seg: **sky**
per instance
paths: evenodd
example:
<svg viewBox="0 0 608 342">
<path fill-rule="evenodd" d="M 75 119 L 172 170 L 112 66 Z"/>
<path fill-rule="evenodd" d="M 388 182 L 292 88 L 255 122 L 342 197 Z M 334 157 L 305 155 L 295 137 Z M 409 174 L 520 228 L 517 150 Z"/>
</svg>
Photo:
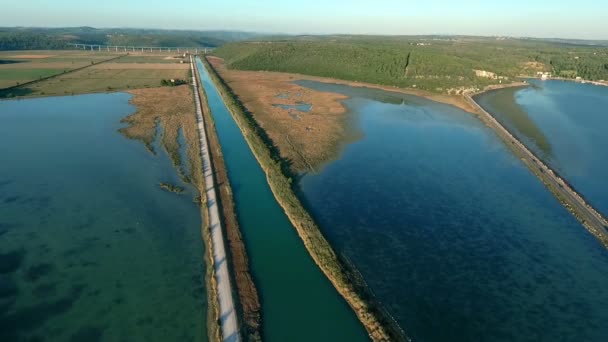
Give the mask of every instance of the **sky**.
<svg viewBox="0 0 608 342">
<path fill-rule="evenodd" d="M 114 0 L 93 1 L 81 0 L 0 0 L 0 26 L 64 27 L 69 26 L 118 27 L 214 30 L 234 30 L 270 33 L 309 34 L 330 34 L 334 33 L 407 35 L 428 34 L 444 34 L 596 39 L 608 39 L 608 0 L 504 0 L 500 1 L 486 0 L 299 0 Z"/>
</svg>

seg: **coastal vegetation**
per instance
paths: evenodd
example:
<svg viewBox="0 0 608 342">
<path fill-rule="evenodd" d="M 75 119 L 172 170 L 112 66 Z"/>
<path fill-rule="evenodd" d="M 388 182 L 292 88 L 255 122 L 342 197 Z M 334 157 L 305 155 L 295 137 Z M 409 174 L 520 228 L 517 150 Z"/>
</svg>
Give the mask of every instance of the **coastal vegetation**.
<svg viewBox="0 0 608 342">
<path fill-rule="evenodd" d="M 508 83 L 518 76 L 536 76 L 538 72 L 550 72 L 559 76 L 571 78 L 580 77 L 590 80 L 608 80 L 608 48 L 601 46 L 584 46 L 551 42 L 504 38 L 440 37 L 385 37 L 331 36 L 327 37 L 303 37 L 298 39 L 236 42 L 224 45 L 212 54 L 224 58 L 229 68 L 244 70 L 278 71 L 409 88 L 416 88 L 438 93 L 454 94 L 469 90 L 483 89 L 487 85 Z"/>
<path fill-rule="evenodd" d="M 338 257 L 320 231 L 313 219 L 300 202 L 294 191 L 293 175 L 290 170 L 287 160 L 281 157 L 277 148 L 268 135 L 259 125 L 226 84 L 218 75 L 216 71 L 204 58 L 203 61 L 209 70 L 210 74 L 233 117 L 243 134 L 253 153 L 266 174 L 268 182 L 275 196 L 295 228 L 314 261 L 321 269 L 341 295 L 345 298 L 367 330 L 374 341 L 396 341 L 404 339 L 402 331 L 398 328 L 380 306 L 376 305 L 366 287 L 362 286 L 356 273 L 349 270 L 347 263 Z"/>
<path fill-rule="evenodd" d="M 163 86 L 167 86 L 172 87 L 182 85 L 187 83 L 188 82 L 182 79 L 162 79 L 160 83 L 162 87 Z"/>
<path fill-rule="evenodd" d="M 170 192 L 177 194 L 183 194 L 185 190 L 186 189 L 182 187 L 177 185 L 165 182 L 161 182 L 160 184 L 159 182 L 159 187 L 164 190 Z"/>
<path fill-rule="evenodd" d="M 179 172 L 183 181 L 189 183 L 195 188 L 197 193 L 194 198 L 199 200 L 201 214 L 204 222 L 201 228 L 201 234 L 205 245 L 206 253 L 204 262 L 208 265 L 205 278 L 209 308 L 207 325 L 211 341 L 220 341 L 219 308 L 217 301 L 215 279 L 213 272 L 209 230 L 207 222 L 206 205 L 205 189 L 196 119 L 194 111 L 191 88 L 186 85 L 176 87 L 168 87 L 132 90 L 130 92 L 133 96 L 131 103 L 137 107 L 137 112 L 123 119 L 127 126 L 119 130 L 125 137 L 140 141 L 146 145 L 150 151 L 157 153 L 153 146 L 156 139 L 159 143 L 159 147 L 166 151 L 174 166 Z M 185 155 L 180 154 L 180 133 L 183 137 L 185 142 Z M 184 171 L 183 165 L 187 165 L 188 173 Z M 172 189 L 176 189 L 176 185 L 168 184 Z"/>
<path fill-rule="evenodd" d="M 227 70 L 219 58 L 209 58 L 210 62 L 237 95 L 240 101 L 255 118 L 279 149 L 283 158 L 287 160 L 293 173 L 313 172 L 323 163 L 335 156 L 340 142 L 346 139 L 350 139 L 354 132 L 348 129 L 346 122 L 346 109 L 341 103 L 346 97 L 338 94 L 313 91 L 293 83 L 295 78 L 291 74 L 275 73 L 247 72 L 231 70 Z M 308 111 L 303 112 L 292 107 L 282 108 L 281 105 L 294 106 L 302 105 L 311 107 Z"/>
</svg>

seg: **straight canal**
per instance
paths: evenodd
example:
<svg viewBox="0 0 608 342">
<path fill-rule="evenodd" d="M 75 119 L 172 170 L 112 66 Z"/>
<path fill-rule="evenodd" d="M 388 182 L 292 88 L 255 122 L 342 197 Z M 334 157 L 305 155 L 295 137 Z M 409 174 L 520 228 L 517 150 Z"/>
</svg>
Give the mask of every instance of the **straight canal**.
<svg viewBox="0 0 608 342">
<path fill-rule="evenodd" d="M 238 219 L 250 259 L 251 270 L 260 294 L 262 306 L 263 337 L 265 341 L 368 341 L 369 337 L 352 310 L 312 260 L 295 230 L 273 195 L 266 179 L 266 175 L 258 163 L 237 125 L 230 114 L 201 61 L 197 58 L 197 64 L 201 79 L 213 117 L 234 195 Z"/>
</svg>

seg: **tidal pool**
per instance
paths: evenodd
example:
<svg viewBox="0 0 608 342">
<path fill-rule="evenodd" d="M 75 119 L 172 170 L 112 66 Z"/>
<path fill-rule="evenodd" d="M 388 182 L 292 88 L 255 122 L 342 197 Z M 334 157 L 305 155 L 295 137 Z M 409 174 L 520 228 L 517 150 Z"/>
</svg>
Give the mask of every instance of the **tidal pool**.
<svg viewBox="0 0 608 342">
<path fill-rule="evenodd" d="M 273 104 L 273 106 L 287 110 L 294 110 L 305 113 L 310 112 L 312 108 L 311 104 L 302 103 L 298 103 L 294 105 L 277 104 Z"/>
<path fill-rule="evenodd" d="M 363 138 L 346 145 L 340 157 L 329 163 L 317 174 L 307 174 L 300 180 L 301 196 L 338 252 L 349 258 L 360 271 L 377 297 L 414 341 L 606 341 L 608 337 L 608 251 L 571 216 L 517 158 L 512 155 L 494 133 L 473 116 L 453 107 L 410 96 L 375 90 L 299 80 L 299 85 L 322 91 L 341 93 L 352 97 L 344 102 Z"/>
<path fill-rule="evenodd" d="M 122 125 L 119 121 L 136 110 L 129 104 L 130 94 L 115 93 L 8 101 L 0 101 L 0 341 L 39 340 L 62 341 L 206 341 L 206 298 L 204 284 L 204 266 L 200 211 L 192 201 L 193 189 L 182 183 L 163 149 L 155 145 L 156 154 L 150 153 L 142 143 L 126 139 L 117 131 Z M 188 192 L 181 196 L 161 190 L 158 185 L 162 181 L 184 186 Z"/>
<path fill-rule="evenodd" d="M 606 133 L 608 126 L 608 87 L 554 80 L 543 81 L 530 79 L 531 86 L 523 89 L 502 89 L 478 96 L 477 101 L 562 175 L 594 206 L 605 215 L 608 215 L 608 184 L 606 173 L 608 166 L 608 137 Z"/>
</svg>

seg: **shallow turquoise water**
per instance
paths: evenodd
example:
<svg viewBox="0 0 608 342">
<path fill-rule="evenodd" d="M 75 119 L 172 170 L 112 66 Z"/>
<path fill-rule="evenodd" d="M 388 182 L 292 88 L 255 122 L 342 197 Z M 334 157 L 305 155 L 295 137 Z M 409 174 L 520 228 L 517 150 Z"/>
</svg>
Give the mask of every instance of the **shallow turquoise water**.
<svg viewBox="0 0 608 342">
<path fill-rule="evenodd" d="M 150 154 L 142 143 L 126 139 L 116 130 L 121 127 L 120 120 L 134 111 L 128 94 L 115 93 L 9 101 L 0 101 L 0 341 L 39 340 L 64 341 L 206 341 L 206 305 L 200 211 L 193 202 L 190 187 L 187 195 L 180 196 L 162 191 L 157 184 L 164 181 L 181 184 L 165 152 L 156 146 L 157 155 Z"/>
<path fill-rule="evenodd" d="M 338 159 L 329 163 L 317 174 L 304 175 L 300 183 L 303 198 L 333 245 L 357 266 L 378 298 L 394 316 L 412 339 L 422 341 L 608 341 L 608 252 L 554 198 L 528 170 L 504 146 L 494 134 L 474 117 L 455 108 L 410 96 L 368 89 L 301 81 L 297 84 L 319 90 L 336 92 L 352 96 L 344 102 L 363 138 L 347 145 Z"/>
<path fill-rule="evenodd" d="M 554 80 L 550 81 L 530 80 L 533 86 L 515 91 L 505 89 L 481 95 L 477 99 L 484 108 L 489 111 L 508 127 L 531 148 L 538 153 L 554 168 L 561 174 L 603 214 L 608 216 L 608 182 L 606 177 L 608 164 L 608 87 Z M 532 126 L 543 135 L 550 150 L 545 149 L 525 127 Z M 516 112 L 527 119 L 529 124 L 524 127 L 518 125 L 514 118 Z M 504 101 L 513 102 L 516 107 L 505 106 Z"/>
<path fill-rule="evenodd" d="M 268 185 L 265 174 L 257 162 L 241 132 L 229 113 L 200 60 L 196 60 L 215 124 L 234 195 L 238 220 L 248 253 L 252 273 L 260 296 L 262 307 L 262 324 L 264 341 L 304 341 L 369 341 L 367 333 L 357 319 L 354 313 L 314 263 L 292 225 L 275 199 Z"/>
</svg>

